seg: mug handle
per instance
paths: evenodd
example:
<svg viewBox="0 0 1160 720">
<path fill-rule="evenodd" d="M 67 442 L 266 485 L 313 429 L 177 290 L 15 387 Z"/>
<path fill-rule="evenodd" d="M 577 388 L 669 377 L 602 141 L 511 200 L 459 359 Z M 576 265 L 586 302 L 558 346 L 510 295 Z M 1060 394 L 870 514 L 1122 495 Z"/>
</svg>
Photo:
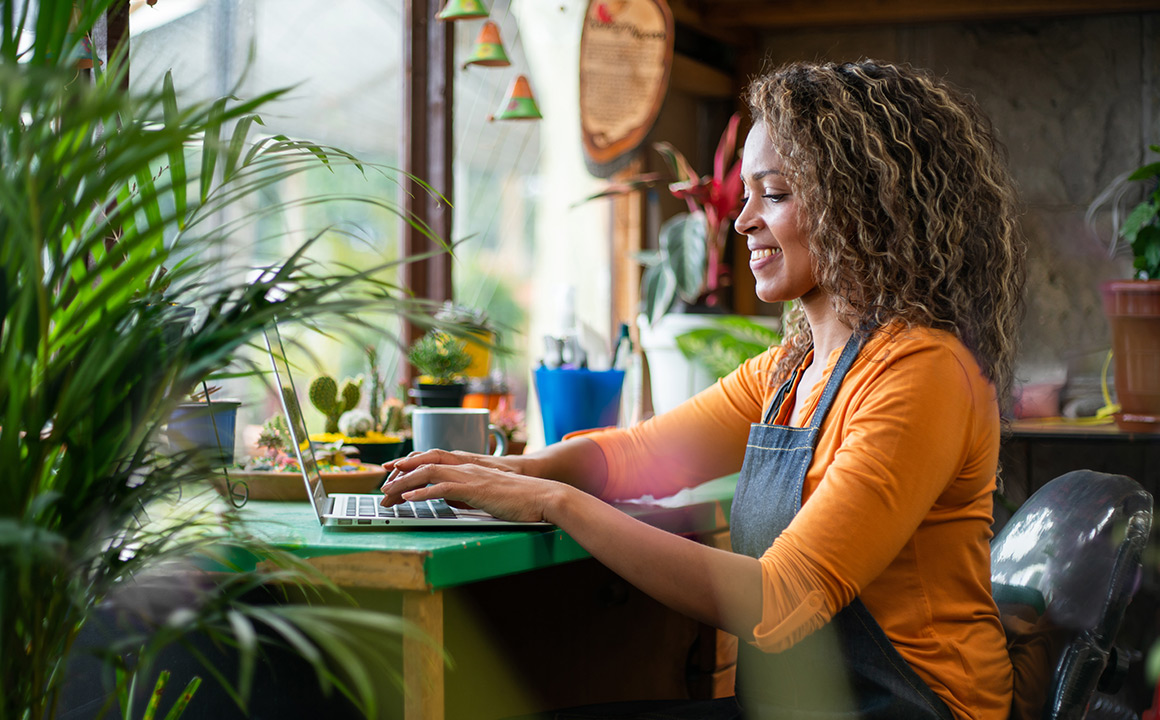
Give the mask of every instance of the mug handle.
<svg viewBox="0 0 1160 720">
<path fill-rule="evenodd" d="M 507 449 L 507 439 L 505 434 L 494 424 L 488 424 L 488 432 L 494 436 L 496 441 L 496 448 L 492 455 L 495 456 L 501 456 L 505 454 Z"/>
</svg>

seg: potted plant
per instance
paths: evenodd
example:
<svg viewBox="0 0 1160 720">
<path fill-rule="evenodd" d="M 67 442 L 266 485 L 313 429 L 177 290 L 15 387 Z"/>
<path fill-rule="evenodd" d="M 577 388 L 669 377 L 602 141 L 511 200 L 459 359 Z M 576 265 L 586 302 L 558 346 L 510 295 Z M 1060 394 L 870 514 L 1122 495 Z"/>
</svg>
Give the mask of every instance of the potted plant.
<svg viewBox="0 0 1160 720">
<path fill-rule="evenodd" d="M 730 268 L 723 258 L 732 223 L 741 210 L 740 160 L 736 157 L 740 114 L 733 114 L 715 150 L 713 174 L 700 176 L 682 154 L 668 142 L 654 142 L 654 147 L 666 162 L 669 174 L 652 173 L 615 183 L 585 200 L 618 195 L 664 184 L 674 196 L 686 201 L 689 212 L 676 215 L 664 223 L 659 232 L 659 250 L 640 252 L 638 258 L 645 267 L 641 282 L 643 312 L 648 321 L 654 325 L 680 301 L 686 311 L 720 310 L 725 303 L 721 291 L 729 282 Z"/>
<path fill-rule="evenodd" d="M 1150 162 L 1118 180 L 1094 201 L 1088 212 L 1089 223 L 1097 209 L 1110 201 L 1113 205 L 1113 234 L 1109 250 L 1113 253 L 1125 246 L 1132 254 L 1135 277 L 1129 280 L 1115 280 L 1103 283 L 1101 287 L 1103 306 L 1112 330 L 1115 387 L 1120 410 L 1115 416 L 1117 424 L 1126 431 L 1160 432 L 1160 162 Z M 1130 190 L 1139 186 L 1142 182 L 1145 195 L 1126 216 L 1122 223 L 1118 223 L 1118 205 Z M 1150 145 L 1151 152 L 1160 154 L 1160 145 Z"/>
<path fill-rule="evenodd" d="M 517 408 L 511 405 L 509 397 L 505 396 L 499 400 L 498 406 L 490 410 L 490 422 L 497 427 L 507 440 L 507 455 L 521 455 L 526 447 L 526 438 L 524 430 L 525 413 Z M 494 439 L 491 444 L 494 448 Z"/>
<path fill-rule="evenodd" d="M 461 407 L 467 386 L 462 374 L 471 364 L 472 358 L 466 349 L 465 343 L 444 330 L 432 329 L 413 344 L 408 353 L 408 360 L 420 374 L 415 380 L 409 395 L 418 405 L 428 407 Z"/>
<path fill-rule="evenodd" d="M 737 156 L 740 115 L 733 114 L 717 145 L 712 175 L 700 176 L 683 155 L 667 142 L 653 144 L 666 162 L 668 174 L 648 174 L 613 184 L 588 199 L 621 194 L 664 183 L 673 195 L 686 201 L 689 210 L 666 221 L 659 230 L 658 249 L 637 255 L 645 268 L 641 281 L 642 312 L 638 320 L 641 347 L 648 362 L 652 405 L 657 413 L 665 412 L 712 383 L 716 379 L 698 363 L 688 358 L 678 344 L 677 337 L 713 327 L 716 319 L 729 311 L 725 293 L 731 283 L 731 270 L 724 256 L 733 223 L 741 209 L 740 161 Z M 773 328 L 780 326 L 777 318 L 754 317 L 749 320 Z"/>
<path fill-rule="evenodd" d="M 490 370 L 491 352 L 497 347 L 499 338 L 497 332 L 485 311 L 446 301 L 439 311 L 435 312 L 434 319 L 461 332 L 465 349 L 471 358 L 470 364 L 463 370 L 463 374 L 470 378 L 486 378 Z"/>
<path fill-rule="evenodd" d="M 180 402 L 170 415 L 166 427 L 166 436 L 172 449 L 179 452 L 200 453 L 206 455 L 202 460 L 215 466 L 227 466 L 234 462 L 234 455 L 237 412 L 242 403 L 232 399 L 218 399 L 211 397 L 221 386 L 213 386 L 191 394 L 188 401 Z"/>
<path fill-rule="evenodd" d="M 0 498 L 0 676 L 5 678 L 0 717 L 54 718 L 80 632 L 108 610 L 128 619 L 97 656 L 111 685 L 108 703 L 146 701 L 158 675 L 159 650 L 193 633 L 207 634 L 239 653 L 242 677 L 227 679 L 217 667 L 206 667 L 207 676 L 233 685 L 242 704 L 260 647 L 278 643 L 298 649 L 326 683 L 360 699 L 367 714 L 375 716 L 373 682 L 390 668 L 364 666 L 377 647 L 397 641 L 400 619 L 346 608 L 255 606 L 245 594 L 267 580 L 324 583 L 306 564 L 247 535 L 236 511 L 215 506 L 199 493 L 214 470 L 169 454 L 156 438 L 180 400 L 218 370 L 237 372 L 236 357 L 275 318 L 305 320 L 320 316 L 358 323 L 368 305 L 411 313 L 415 304 L 368 272 L 335 271 L 308 259 L 312 238 L 278 262 L 248 276 L 217 261 L 234 251 L 236 225 L 221 226 L 217 212 L 259 192 L 270 196 L 275 178 L 355 161 L 341 151 L 276 136 L 252 143 L 258 109 L 280 93 L 180 107 L 172 82 L 148 92 L 122 92 L 125 69 L 115 56 L 85 78 L 68 59 L 105 11 L 124 0 L 89 0 L 70 18 L 71 3 L 40 3 L 34 26 L 18 9 L 0 14 L 0 406 Z M 210 576 L 192 561 L 224 554 L 231 548 L 268 560 L 268 571 Z M 345 632 L 364 639 L 359 651 L 328 652 Z M 142 707 L 121 706 L 124 717 L 141 717 Z M 191 323 L 187 307 L 202 309 Z"/>
<path fill-rule="evenodd" d="M 311 383 L 309 394 L 311 402 L 326 418 L 326 432 L 311 434 L 310 441 L 320 443 L 338 443 L 344 452 L 365 463 L 381 464 L 397 458 L 408 452 L 409 440 L 405 438 L 406 422 L 401 403 L 393 402 L 386 396 L 387 381 L 379 366 L 378 351 L 372 344 L 365 347 L 369 380 L 368 410 L 360 407 L 364 377 L 344 380 L 341 386 L 330 376 L 320 376 Z"/>
</svg>

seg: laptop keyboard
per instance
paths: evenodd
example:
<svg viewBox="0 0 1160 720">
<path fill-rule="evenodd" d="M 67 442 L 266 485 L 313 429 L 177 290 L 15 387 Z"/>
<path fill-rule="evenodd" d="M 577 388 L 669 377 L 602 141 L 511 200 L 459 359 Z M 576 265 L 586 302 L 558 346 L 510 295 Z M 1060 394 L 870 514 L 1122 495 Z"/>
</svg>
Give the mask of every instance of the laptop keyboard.
<svg viewBox="0 0 1160 720">
<path fill-rule="evenodd" d="M 373 496 L 363 497 L 352 496 L 347 499 L 346 515 L 350 517 L 367 518 L 456 518 L 455 512 L 445 501 L 440 499 L 424 501 L 411 501 L 388 507 L 381 506 L 377 497 Z"/>
</svg>

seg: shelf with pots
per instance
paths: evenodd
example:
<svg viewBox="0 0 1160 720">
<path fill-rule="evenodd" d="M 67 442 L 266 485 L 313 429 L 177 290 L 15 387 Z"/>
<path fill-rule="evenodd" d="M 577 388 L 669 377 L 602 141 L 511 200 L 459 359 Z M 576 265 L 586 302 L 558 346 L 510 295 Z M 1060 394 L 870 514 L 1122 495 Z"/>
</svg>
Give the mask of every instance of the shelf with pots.
<svg viewBox="0 0 1160 720">
<path fill-rule="evenodd" d="M 1103 306 L 1112 330 L 1115 387 L 1119 408 L 1114 417 L 1121 430 L 1132 432 L 1160 432 L 1160 160 L 1145 164 L 1119 179 L 1093 202 L 1088 212 L 1089 222 L 1097 210 L 1109 203 L 1113 206 L 1114 227 L 1110 253 L 1130 251 L 1133 261 L 1134 278 L 1108 281 L 1100 285 Z M 1122 220 L 1118 222 L 1120 201 L 1142 184 L 1145 195 Z M 1160 145 L 1150 145 L 1152 154 L 1160 153 Z"/>
</svg>

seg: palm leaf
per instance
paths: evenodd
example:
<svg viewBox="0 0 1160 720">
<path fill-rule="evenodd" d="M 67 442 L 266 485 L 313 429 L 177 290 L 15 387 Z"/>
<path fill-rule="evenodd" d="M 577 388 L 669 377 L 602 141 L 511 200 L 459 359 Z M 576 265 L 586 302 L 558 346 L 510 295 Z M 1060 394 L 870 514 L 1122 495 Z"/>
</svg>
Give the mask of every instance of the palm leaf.
<svg viewBox="0 0 1160 720">
<path fill-rule="evenodd" d="M 0 719 L 52 716 L 72 643 L 98 606 L 123 600 L 161 570 L 188 578 L 187 559 L 215 557 L 234 544 L 275 563 L 272 572 L 238 571 L 232 579 L 204 590 L 197 603 L 181 607 L 105 652 L 113 667 L 126 652 L 136 653 L 136 665 L 121 665 L 120 690 L 134 686 L 161 647 L 197 630 L 237 649 L 243 661 L 240 678 L 225 678 L 216 667 L 206 671 L 244 704 L 264 639 L 257 629 L 271 628 L 275 639 L 305 656 L 323 679 L 373 708 L 375 678 L 386 675 L 390 660 L 365 647 L 353 655 L 336 650 L 317 634 L 339 622 L 291 607 L 257 608 L 244 603 L 244 593 L 265 582 L 320 582 L 310 569 L 251 539 L 223 537 L 220 528 L 237 524 L 237 516 L 221 517 L 208 497 L 198 493 L 209 471 L 185 456 L 159 453 L 154 438 L 185 391 L 217 372 L 236 372 L 237 357 L 275 316 L 366 324 L 368 310 L 418 317 L 430 310 L 378 275 L 400 261 L 359 269 L 320 265 L 309 258 L 316 234 L 254 282 L 230 275 L 212 258 L 238 226 L 218 222 L 219 213 L 315 168 L 394 173 L 365 163 L 341 150 L 279 137 L 251 141 L 262 107 L 285 91 L 181 107 L 171 77 L 155 90 L 126 95 L 118 88 L 124 69 L 114 62 L 92 82 L 78 80 L 67 55 L 112 0 L 85 2 L 73 28 L 71 2 L 40 2 L 29 62 L 16 62 L 16 47 L 28 19 L 10 0 L 0 0 L 0 370 L 0 567 L 0 673 L 6 679 Z M 351 609 L 342 622 L 397 638 L 401 622 Z M 431 254 L 448 247 L 427 227 L 380 197 L 353 198 L 399 215 L 433 239 Z M 275 212 L 338 198 L 290 199 L 261 212 Z M 201 308 L 197 324 L 187 328 L 179 306 Z M 119 692 L 128 711 L 131 693 Z"/>
</svg>

